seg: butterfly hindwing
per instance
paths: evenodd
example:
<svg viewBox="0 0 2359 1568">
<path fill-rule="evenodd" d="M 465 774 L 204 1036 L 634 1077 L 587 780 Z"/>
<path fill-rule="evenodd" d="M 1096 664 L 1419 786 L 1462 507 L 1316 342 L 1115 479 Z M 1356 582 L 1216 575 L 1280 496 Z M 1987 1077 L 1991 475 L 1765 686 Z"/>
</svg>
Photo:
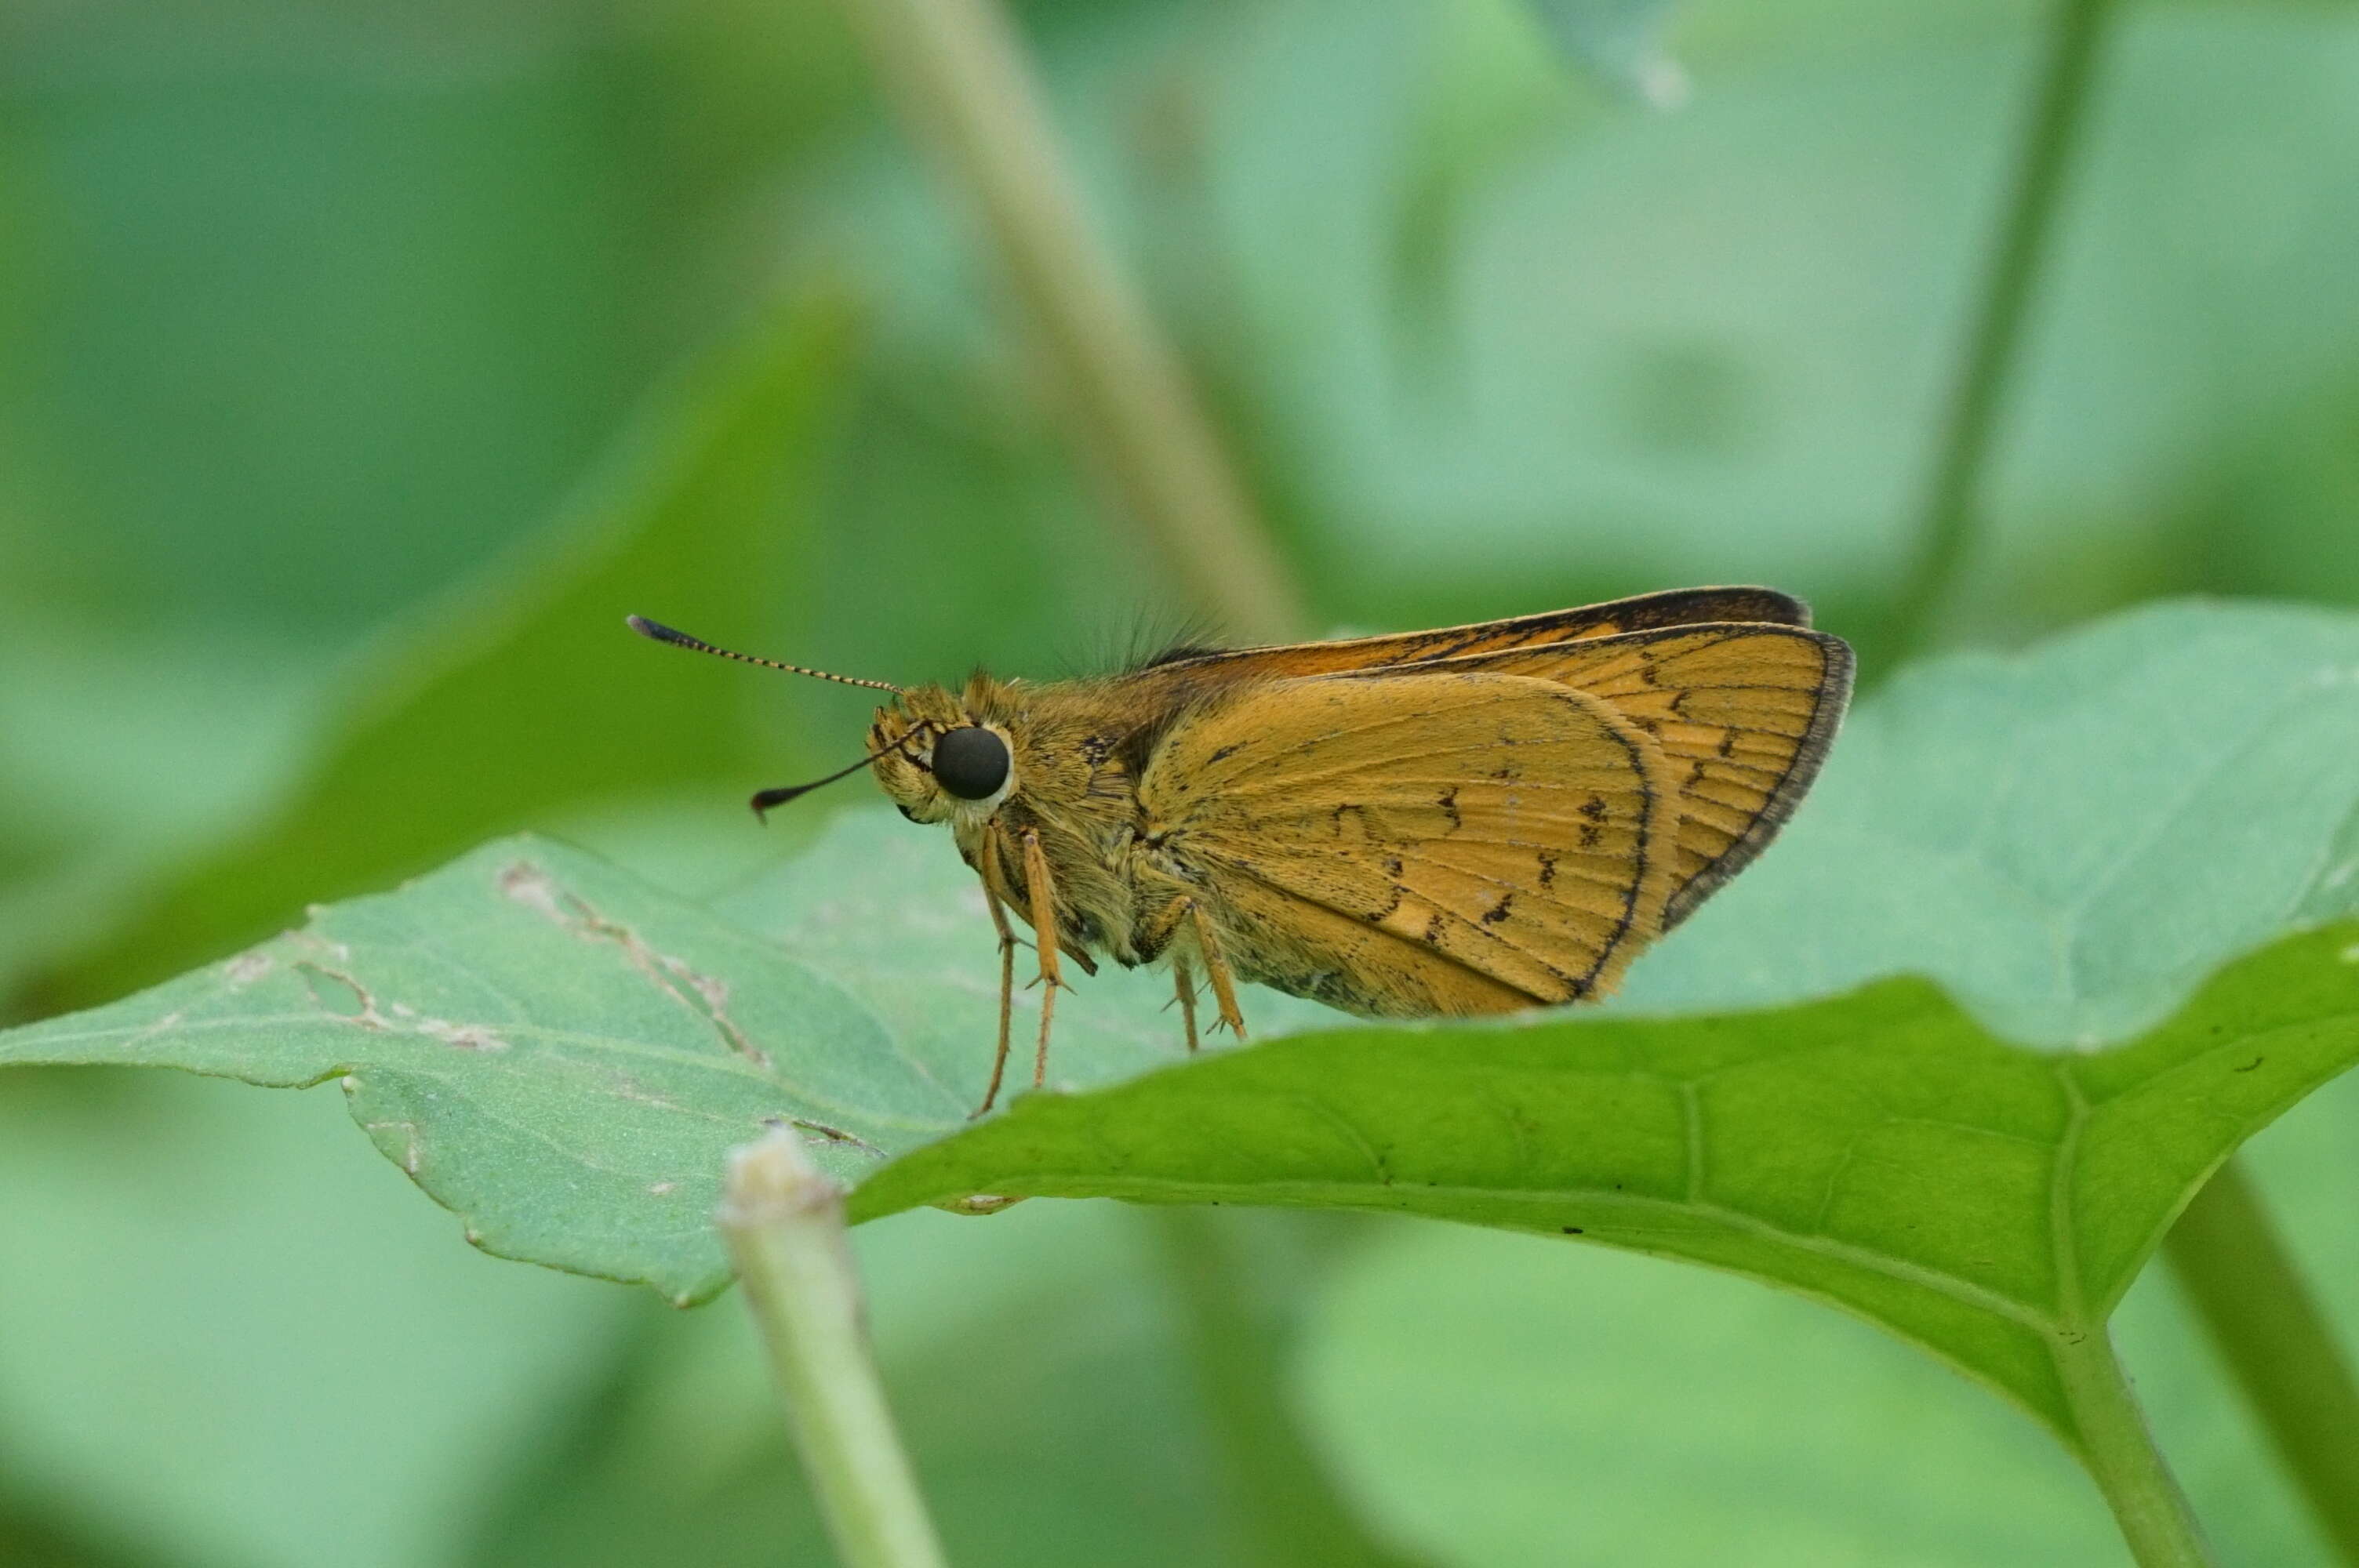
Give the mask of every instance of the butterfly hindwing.
<svg viewBox="0 0 2359 1568">
<path fill-rule="evenodd" d="M 1464 668 L 1560 682 L 1602 699 L 1659 744 L 1671 766 L 1680 809 L 1677 866 L 1662 924 L 1668 930 L 1753 859 L 1788 818 L 1817 773 L 1847 702 L 1854 662 L 1847 645 L 1832 636 L 1795 627 L 1750 624 L 1681 626 L 1540 647 L 1462 656 L 1421 667 L 1439 670 Z"/>
</svg>

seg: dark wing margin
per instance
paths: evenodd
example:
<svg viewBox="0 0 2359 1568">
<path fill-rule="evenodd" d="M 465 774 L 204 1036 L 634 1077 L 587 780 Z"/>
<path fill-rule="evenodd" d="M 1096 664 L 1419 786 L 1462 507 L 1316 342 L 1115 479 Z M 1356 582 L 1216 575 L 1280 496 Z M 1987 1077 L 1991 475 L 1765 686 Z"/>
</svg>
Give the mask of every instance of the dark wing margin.
<svg viewBox="0 0 2359 1568">
<path fill-rule="evenodd" d="M 1585 606 L 1431 631 L 1221 651 L 1183 644 L 1152 659 L 1139 668 L 1222 678 L 1266 672 L 1222 666 L 1260 663 L 1272 678 L 1349 672 L 1700 623 L 1743 622 L 1807 628 L 1810 611 L 1802 600 L 1771 589 L 1739 585 L 1666 590 Z"/>
<path fill-rule="evenodd" d="M 1745 832 L 1705 868 L 1674 891 L 1665 905 L 1662 929 L 1668 932 L 1756 858 L 1792 816 L 1820 772 L 1846 712 L 1855 676 L 1855 656 L 1848 643 L 1822 633 L 1812 635 L 1822 648 L 1826 661 L 1824 683 L 1821 687 L 1817 706 L 1781 779 Z"/>
</svg>

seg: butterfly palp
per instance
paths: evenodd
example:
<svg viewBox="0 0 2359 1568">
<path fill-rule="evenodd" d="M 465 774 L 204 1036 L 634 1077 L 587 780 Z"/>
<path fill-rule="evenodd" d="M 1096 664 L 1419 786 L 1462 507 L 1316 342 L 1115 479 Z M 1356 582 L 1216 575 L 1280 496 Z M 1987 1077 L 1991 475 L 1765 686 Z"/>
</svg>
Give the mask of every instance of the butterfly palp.
<svg viewBox="0 0 2359 1568">
<path fill-rule="evenodd" d="M 749 804 L 758 818 L 766 820 L 767 811 L 822 786 L 838 781 L 872 764 L 881 757 L 904 751 L 911 742 L 930 730 L 931 725 L 921 722 L 895 741 L 844 768 L 811 783 L 794 786 L 778 786 L 761 790 L 752 796 Z"/>
</svg>

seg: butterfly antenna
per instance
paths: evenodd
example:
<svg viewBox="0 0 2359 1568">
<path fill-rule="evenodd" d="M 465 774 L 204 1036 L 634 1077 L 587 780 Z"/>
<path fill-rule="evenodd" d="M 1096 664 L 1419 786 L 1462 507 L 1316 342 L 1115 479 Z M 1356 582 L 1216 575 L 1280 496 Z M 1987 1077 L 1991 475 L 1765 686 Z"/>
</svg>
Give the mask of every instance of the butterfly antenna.
<svg viewBox="0 0 2359 1568">
<path fill-rule="evenodd" d="M 766 822 L 766 812 L 816 789 L 846 777 L 887 754 L 901 751 L 921 734 L 937 727 L 930 720 L 921 720 L 896 741 L 840 771 L 810 783 L 794 786 L 773 787 L 757 792 L 751 799 L 750 804 L 757 817 Z"/>
<path fill-rule="evenodd" d="M 636 614 L 626 617 L 626 624 L 636 633 L 657 642 L 687 648 L 725 659 L 852 686 L 862 687 L 901 694 L 906 689 L 887 683 L 852 677 L 724 649 L 674 629 Z"/>
</svg>

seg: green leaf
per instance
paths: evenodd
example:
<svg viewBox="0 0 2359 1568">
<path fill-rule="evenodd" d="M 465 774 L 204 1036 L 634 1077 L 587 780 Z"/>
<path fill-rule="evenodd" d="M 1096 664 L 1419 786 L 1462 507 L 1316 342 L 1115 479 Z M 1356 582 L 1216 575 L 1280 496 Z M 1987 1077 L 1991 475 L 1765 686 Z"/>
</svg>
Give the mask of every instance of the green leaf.
<svg viewBox="0 0 2359 1568">
<path fill-rule="evenodd" d="M 1683 1568 L 1699 1563 L 1951 1567 L 2124 1563 L 2127 1557 L 2100 1500 L 2052 1442 L 1964 1381 L 1866 1325 L 1738 1279 L 1645 1258 L 1565 1248 L 1462 1227 L 1388 1227 L 1321 1297 L 1305 1341 L 1298 1390 L 1326 1451 L 1374 1523 L 1448 1564 L 1604 1562 L 1625 1568 Z M 2147 1269 L 2110 1324 L 2148 1417 L 2222 1563 L 2320 1568 L 2337 1562 L 2175 1291 L 2171 1270 Z M 2302 1249 L 2305 1274 L 2359 1325 L 2359 1213 L 2348 1200 L 2359 1135 L 2359 1076 L 2347 1076 L 2308 1099 L 2238 1155 Z"/>
<path fill-rule="evenodd" d="M 802 1126 L 855 1191 L 859 1217 L 986 1194 L 1301 1205 L 1409 1212 L 1604 1242 L 1750 1273 L 1857 1312 L 2008 1392 L 2072 1444 L 2080 1438 L 2057 1360 L 2100 1325 L 2190 1191 L 2244 1138 L 2359 1054 L 2359 922 L 2285 933 L 2350 907 L 2359 630 L 2347 617 L 2184 605 L 2124 618 L 2016 661 L 1956 660 L 1895 685 L 1860 717 L 1789 840 L 1646 965 L 1621 1015 L 1560 1012 L 1483 1023 L 1354 1027 L 1274 1039 L 1335 1016 L 1258 991 L 1247 1011 L 1266 1044 L 1136 1076 L 1179 1054 L 1162 977 L 1102 972 L 1060 1004 L 1053 1094 L 967 1128 L 987 1067 L 996 972 L 979 894 L 943 838 L 873 812 L 840 820 L 816 851 L 708 911 L 552 842 L 498 842 L 401 892 L 322 911 L 310 929 L 115 1006 L 0 1035 L 0 1061 L 144 1061 L 289 1085 L 341 1076 L 372 1137 L 495 1251 L 702 1295 L 726 1278 L 707 1222 L 723 1151 L 780 1118 Z M 2060 1052 L 2009 1043 L 1989 1017 L 2056 1040 L 2130 1023 L 2137 1037 L 2108 1050 Z M 1725 1011 L 1729 999 L 1856 980 L 1895 968 L 1951 979 L 1880 979 L 1827 998 Z M 1663 1017 L 1684 974 L 1687 995 L 1724 1010 Z M 2049 960 L 1984 962 L 1985 948 Z"/>
<path fill-rule="evenodd" d="M 852 1200 L 861 1219 L 972 1192 L 1180 1202 L 1294 1204 L 1400 1212 L 1586 1238 L 1746 1272 L 1851 1309 L 2005 1390 L 2075 1444 L 2078 1432 L 2050 1353 L 2100 1323 L 2190 1193 L 2241 1140 L 2359 1054 L 2359 923 L 2282 942 L 2222 974 L 2171 1023 L 2127 1047 L 2088 1057 L 2046 1054 L 1995 1040 L 1928 983 L 1905 979 L 1795 1009 L 1684 1019 L 1338 1031 L 1228 1054 L 1090 1095 L 1024 1100 L 1010 1114 L 906 1157 L 868 1180 Z"/>
<path fill-rule="evenodd" d="M 490 835 L 544 821 L 567 804 L 745 774 L 758 752 L 757 717 L 742 685 L 692 680 L 625 633 L 621 618 L 637 610 L 713 627 L 766 625 L 785 567 L 780 542 L 799 539 L 812 447 L 847 326 L 842 308 L 821 299 L 787 302 L 662 389 L 551 527 L 482 580 L 394 630 L 344 684 L 350 695 L 306 783 L 263 822 L 178 872 L 134 920 L 53 978 L 49 992 L 71 1004 L 103 999 L 251 940 L 294 917 L 308 902 L 346 895 L 428 867 Z"/>
</svg>

